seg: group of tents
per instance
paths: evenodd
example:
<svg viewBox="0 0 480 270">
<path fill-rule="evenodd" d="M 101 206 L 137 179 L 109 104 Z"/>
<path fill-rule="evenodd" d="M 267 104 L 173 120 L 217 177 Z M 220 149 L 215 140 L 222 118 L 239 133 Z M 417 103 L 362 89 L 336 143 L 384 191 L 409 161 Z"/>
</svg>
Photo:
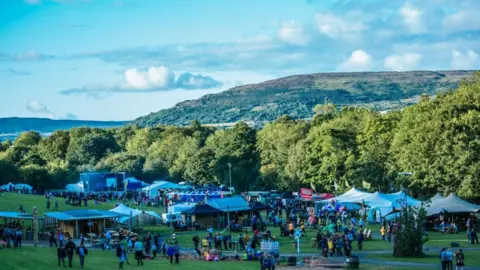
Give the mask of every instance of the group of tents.
<svg viewBox="0 0 480 270">
<path fill-rule="evenodd" d="M 428 215 L 430 216 L 446 212 L 449 213 L 474 213 L 480 211 L 480 205 L 475 205 L 461 199 L 452 193 L 448 197 L 444 197 L 440 194 L 437 194 L 429 200 L 423 202 L 414 198 L 402 191 L 386 194 L 380 192 L 370 193 L 354 188 L 353 188 L 345 193 L 334 198 L 335 202 L 342 204 L 349 208 L 349 205 L 363 205 L 369 207 L 368 219 L 372 220 L 374 215 L 378 217 L 385 217 L 393 214 L 405 206 L 411 206 L 415 207 L 419 206 L 423 203 Z M 331 199 L 323 201 L 327 204 Z M 354 207 L 350 207 L 350 209 L 354 209 Z"/>
<path fill-rule="evenodd" d="M 20 191 L 25 190 L 30 193 L 33 189 L 33 187 L 27 184 L 20 183 L 16 184 L 9 182 L 10 183 L 0 186 L 0 190 L 5 191 L 11 191 L 18 190 Z"/>
</svg>

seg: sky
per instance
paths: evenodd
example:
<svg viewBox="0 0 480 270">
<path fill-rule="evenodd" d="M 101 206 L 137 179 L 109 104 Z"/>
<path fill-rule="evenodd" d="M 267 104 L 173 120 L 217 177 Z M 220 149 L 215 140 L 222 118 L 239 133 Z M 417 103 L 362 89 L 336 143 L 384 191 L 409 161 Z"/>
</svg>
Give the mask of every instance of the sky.
<svg viewBox="0 0 480 270">
<path fill-rule="evenodd" d="M 226 90 L 237 85 L 255 83 L 290 75 L 323 72 L 388 71 L 470 69 L 480 69 L 480 0 L 214 0 L 0 0 L 0 117 L 46 117 L 56 119 L 129 120 L 173 106 L 179 102 Z"/>
</svg>

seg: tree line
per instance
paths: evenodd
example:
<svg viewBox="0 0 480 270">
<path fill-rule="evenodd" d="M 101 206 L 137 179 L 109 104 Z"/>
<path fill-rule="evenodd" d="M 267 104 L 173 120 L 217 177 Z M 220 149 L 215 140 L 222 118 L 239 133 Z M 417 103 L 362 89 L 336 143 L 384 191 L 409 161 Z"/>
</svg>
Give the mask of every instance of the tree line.
<svg viewBox="0 0 480 270">
<path fill-rule="evenodd" d="M 68 131 L 56 131 L 50 136 L 43 138 L 36 132 L 21 133 L 14 142 L 7 141 L 0 144 L 0 183 L 23 182 L 36 186 L 59 188 L 78 180 L 78 173 L 88 171 L 107 171 L 124 172 L 147 181 L 165 179 L 176 182 L 187 181 L 197 184 L 213 183 L 226 185 L 229 181 L 229 162 L 231 166 L 232 183 L 238 190 L 273 189 L 295 191 L 302 187 L 310 187 L 320 192 L 343 192 L 353 186 L 361 187 L 364 181 L 370 183 L 371 189 L 387 192 L 402 186 L 418 193 L 432 194 L 438 191 L 446 193 L 454 192 L 468 198 L 476 198 L 480 190 L 480 73 L 462 82 L 456 90 L 439 94 L 435 97 L 422 97 L 418 104 L 385 114 L 362 108 L 349 107 L 338 109 L 332 104 L 317 105 L 314 110 L 317 115 L 310 121 L 297 120 L 284 116 L 258 130 L 250 127 L 244 123 L 239 123 L 230 129 L 217 129 L 203 126 L 197 121 L 193 121 L 189 127 L 161 126 L 146 128 L 130 125 L 119 128 L 104 129 L 94 128 L 75 128 Z"/>
</svg>

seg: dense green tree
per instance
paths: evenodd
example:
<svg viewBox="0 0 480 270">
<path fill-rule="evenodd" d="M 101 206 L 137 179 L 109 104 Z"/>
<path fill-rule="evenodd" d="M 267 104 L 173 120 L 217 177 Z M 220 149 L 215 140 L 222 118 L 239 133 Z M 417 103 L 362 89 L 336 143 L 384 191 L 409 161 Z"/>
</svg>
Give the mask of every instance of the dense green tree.
<svg viewBox="0 0 480 270">
<path fill-rule="evenodd" d="M 131 154 L 124 152 L 119 152 L 110 155 L 103 159 L 97 164 L 95 168 L 97 171 L 118 172 L 125 172 L 131 175 L 136 176 L 141 176 L 143 167 L 145 160 L 142 156 Z"/>
<path fill-rule="evenodd" d="M 229 180 L 228 177 L 228 163 L 231 163 L 232 177 L 232 185 L 240 190 L 247 190 L 257 181 L 259 165 L 259 158 L 256 146 L 256 132 L 246 124 L 242 122 L 235 125 L 232 129 L 226 130 L 219 130 L 209 137 L 206 143 L 206 147 L 213 150 L 215 154 L 215 169 L 216 181 L 222 183 L 227 184 Z"/>
<path fill-rule="evenodd" d="M 156 127 L 154 128 L 149 128 L 139 129 L 135 131 L 135 135 L 129 140 L 126 146 L 127 151 L 130 153 L 145 156 L 147 155 L 147 150 L 153 142 L 161 140 L 161 136 L 164 129 L 163 127 Z"/>
<path fill-rule="evenodd" d="M 42 139 L 40 134 L 38 132 L 32 131 L 28 131 L 30 132 L 25 132 L 20 134 L 16 139 L 14 144 L 16 145 L 27 146 L 33 146 L 37 145 L 40 141 Z"/>
<path fill-rule="evenodd" d="M 182 133 L 177 131 L 168 135 L 161 141 L 154 142 L 147 150 L 147 156 L 146 161 L 144 167 L 144 172 L 158 176 L 163 176 L 168 175 L 169 169 L 173 167 L 175 160 L 177 160 L 179 155 L 179 150 L 185 142 L 186 138 Z"/>
<path fill-rule="evenodd" d="M 79 172 L 80 166 L 86 166 L 93 167 L 103 158 L 112 153 L 117 152 L 120 148 L 116 142 L 111 131 L 99 129 L 82 129 L 75 130 L 77 129 L 72 130 L 72 134 L 66 157 L 67 162 L 68 161 L 71 168 L 76 168 Z"/>
<path fill-rule="evenodd" d="M 258 132 L 258 137 L 257 146 L 260 153 L 261 166 L 260 170 L 262 177 L 262 185 L 266 185 L 270 188 L 275 188 L 286 189 L 294 186 L 295 178 L 289 177 L 285 172 L 289 157 L 295 146 L 298 141 L 305 138 L 308 131 L 309 126 L 306 122 L 293 120 L 288 117 L 281 117 L 276 121 L 266 125 L 262 130 Z"/>
<path fill-rule="evenodd" d="M 214 170 L 215 162 L 215 152 L 208 148 L 202 148 L 189 158 L 185 166 L 185 171 L 184 175 L 186 180 L 193 183 L 202 185 L 209 183 L 218 183 L 213 176 L 215 174 Z"/>
<path fill-rule="evenodd" d="M 40 143 L 39 148 L 39 152 L 45 160 L 52 161 L 57 160 L 55 159 L 60 159 L 64 160 L 66 157 L 70 140 L 70 132 L 66 131 L 55 131 L 53 134 L 43 139 Z"/>
<path fill-rule="evenodd" d="M 48 170 L 45 167 L 37 165 L 28 165 L 20 167 L 20 174 L 22 178 L 24 183 L 28 184 L 34 187 L 52 187 L 52 183 L 51 183 Z"/>
<path fill-rule="evenodd" d="M 13 164 L 12 163 L 5 160 L 0 159 L 0 184 L 6 184 L 10 182 L 17 182 L 20 178 L 21 177 L 18 170 L 18 167 Z"/>
<path fill-rule="evenodd" d="M 391 113 L 386 115 L 382 115 L 374 113 L 368 113 L 363 120 L 362 129 L 357 137 L 359 150 L 358 167 L 357 174 L 354 178 L 362 179 L 368 182 L 377 190 L 381 190 L 384 192 L 389 192 L 389 180 L 392 179 L 391 170 L 390 148 L 397 122 L 398 122 L 400 115 L 399 113 Z"/>
</svg>

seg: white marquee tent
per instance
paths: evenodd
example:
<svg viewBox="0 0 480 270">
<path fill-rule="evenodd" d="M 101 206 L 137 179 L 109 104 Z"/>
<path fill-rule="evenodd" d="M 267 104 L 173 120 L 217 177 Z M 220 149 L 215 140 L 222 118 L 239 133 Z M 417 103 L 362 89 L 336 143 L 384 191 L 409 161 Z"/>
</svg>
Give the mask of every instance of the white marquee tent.
<svg viewBox="0 0 480 270">
<path fill-rule="evenodd" d="M 438 193 L 429 200 L 432 202 L 439 199 L 443 199 L 445 198 L 442 194 Z"/>
<path fill-rule="evenodd" d="M 83 182 L 81 181 L 75 184 L 69 184 L 65 186 L 66 191 L 71 192 L 84 192 Z"/>
<path fill-rule="evenodd" d="M 24 188 L 30 191 L 34 188 L 33 187 L 27 184 L 23 184 L 19 183 L 20 184 L 16 184 L 14 187 L 15 189 L 20 190 L 24 189 Z"/>
<path fill-rule="evenodd" d="M 0 187 L 1 190 L 10 190 L 10 186 L 12 189 L 16 186 L 12 183 L 10 181 L 9 183 L 1 186 Z"/>
<path fill-rule="evenodd" d="M 329 202 L 333 199 L 334 199 L 339 202 L 350 203 L 362 203 L 363 200 L 367 197 L 373 194 L 371 193 L 365 192 L 357 189 L 354 187 L 345 193 L 334 198 L 329 199 L 325 200 L 325 202 Z"/>
<path fill-rule="evenodd" d="M 430 206 L 426 210 L 428 215 L 433 215 L 438 214 L 443 211 L 450 213 L 472 213 L 480 211 L 480 205 L 475 205 L 461 199 L 452 193 L 448 197 L 441 199 L 437 199 L 431 202 Z"/>
<path fill-rule="evenodd" d="M 410 206 L 414 206 L 418 205 L 422 203 L 421 201 L 417 200 L 412 197 L 408 195 L 403 191 L 399 191 L 399 192 L 387 194 L 383 194 L 385 198 L 386 198 L 394 203 L 394 207 L 397 203 L 400 208 L 401 206 L 399 202 L 402 200 L 406 199 L 406 204 Z"/>
<path fill-rule="evenodd" d="M 175 189 L 179 190 L 182 189 L 186 189 L 186 187 L 181 185 L 166 181 L 157 181 L 159 182 L 154 182 L 154 183 L 146 187 L 142 188 L 142 191 L 146 193 L 147 196 L 156 197 L 158 194 L 158 190 L 171 189 Z"/>
<path fill-rule="evenodd" d="M 130 219 L 135 219 L 136 224 L 143 225 L 149 223 L 154 220 L 160 220 L 161 218 L 158 214 L 153 211 L 144 211 L 136 209 L 131 208 L 122 204 L 121 204 L 116 207 L 110 210 L 109 211 L 124 215 L 126 216 L 119 218 L 120 223 L 124 224 L 128 223 Z"/>
</svg>

